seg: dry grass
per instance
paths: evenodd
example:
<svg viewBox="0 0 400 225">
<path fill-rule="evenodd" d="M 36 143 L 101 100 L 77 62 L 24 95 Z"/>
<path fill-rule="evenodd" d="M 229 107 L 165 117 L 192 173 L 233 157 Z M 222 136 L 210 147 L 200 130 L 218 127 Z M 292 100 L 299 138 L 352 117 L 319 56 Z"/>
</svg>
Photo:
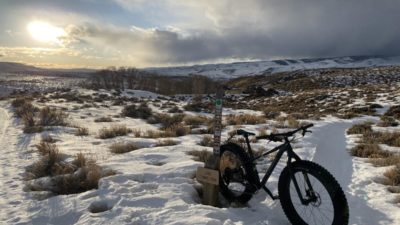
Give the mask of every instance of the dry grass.
<svg viewBox="0 0 400 225">
<path fill-rule="evenodd" d="M 208 125 L 211 121 L 212 120 L 208 118 L 203 116 L 185 116 L 183 119 L 186 125 L 190 125 L 193 129 L 193 127 L 197 127 L 201 125 Z"/>
<path fill-rule="evenodd" d="M 354 147 L 350 150 L 350 154 L 353 156 L 364 158 L 383 158 L 391 156 L 390 152 L 384 151 L 380 149 L 379 145 L 375 144 L 361 144 Z"/>
<path fill-rule="evenodd" d="M 240 115 L 229 115 L 226 117 L 226 121 L 228 125 L 235 125 L 250 124 L 252 125 L 265 123 L 266 120 L 265 117 L 251 114 L 244 114 Z"/>
<path fill-rule="evenodd" d="M 400 147 L 400 133 L 396 132 L 368 132 L 364 134 L 363 135 L 363 139 L 362 139 L 364 143 L 375 144 L 385 144 L 390 146 L 399 147 Z"/>
<path fill-rule="evenodd" d="M 167 134 L 168 134 L 172 135 L 169 137 L 177 137 L 186 135 L 190 133 L 190 128 L 181 124 L 176 124 L 169 127 L 165 130 L 166 135 Z"/>
<path fill-rule="evenodd" d="M 194 150 L 186 152 L 186 154 L 193 156 L 193 160 L 206 163 L 211 156 L 212 154 L 213 153 L 206 150 Z"/>
<path fill-rule="evenodd" d="M 53 152 L 57 152 L 58 150 L 57 146 L 54 144 L 50 142 L 47 142 L 42 139 L 42 140 L 39 144 L 35 145 L 35 146 L 40 154 L 43 156 L 49 154 Z"/>
<path fill-rule="evenodd" d="M 352 127 L 347 130 L 347 134 L 365 134 L 371 132 L 372 132 L 372 130 L 371 125 L 374 124 L 370 122 L 366 122 L 361 124 L 356 124 L 352 126 Z"/>
<path fill-rule="evenodd" d="M 136 144 L 129 142 L 127 143 L 116 143 L 112 145 L 109 147 L 111 152 L 117 154 L 121 154 L 133 151 L 139 149 L 139 148 Z"/>
<path fill-rule="evenodd" d="M 167 139 L 163 140 L 159 140 L 156 144 L 155 147 L 167 146 L 171 146 L 179 144 L 178 143 L 178 142 L 171 139 Z"/>
<path fill-rule="evenodd" d="M 115 125 L 108 128 L 103 128 L 99 130 L 98 138 L 103 139 L 113 138 L 119 136 L 124 136 L 133 131 L 124 125 Z"/>
<path fill-rule="evenodd" d="M 41 138 L 41 142 L 53 143 L 57 142 L 57 140 L 53 138 L 49 135 L 42 135 Z"/>
<path fill-rule="evenodd" d="M 390 116 L 383 116 L 380 118 L 380 122 L 377 125 L 381 127 L 395 127 L 399 125 L 399 124 L 394 117 Z"/>
<path fill-rule="evenodd" d="M 60 110 L 54 109 L 56 108 L 45 107 L 40 110 L 39 115 L 38 125 L 43 126 L 63 126 L 67 125 L 66 119 L 68 116 L 67 114 Z"/>
<path fill-rule="evenodd" d="M 150 109 L 144 101 L 143 103 L 138 106 L 138 107 L 134 104 L 126 106 L 124 108 L 122 112 L 122 115 L 128 117 L 136 118 L 147 119 L 151 117 L 152 116 L 152 112 L 151 107 Z"/>
<path fill-rule="evenodd" d="M 103 177 L 116 174 L 114 171 L 104 171 L 101 167 L 96 164 L 95 160 L 86 158 L 82 153 L 77 154 L 75 158 L 71 163 L 61 160 L 58 150 L 52 150 L 26 169 L 28 179 L 35 179 L 50 176 L 52 184 L 50 187 L 28 187 L 32 190 L 40 191 L 42 190 L 51 191 L 56 194 L 72 194 L 81 192 L 96 188 L 98 188 L 98 181 Z"/>
<path fill-rule="evenodd" d="M 203 138 L 198 144 L 202 146 L 211 147 L 213 146 L 213 136 L 211 135 L 204 135 Z"/>
<path fill-rule="evenodd" d="M 87 136 L 89 135 L 89 131 L 88 128 L 82 127 L 78 127 L 75 132 L 75 135 L 78 136 Z"/>
<path fill-rule="evenodd" d="M 392 105 L 384 115 L 386 116 L 390 116 L 395 118 L 396 119 L 400 119 L 400 105 L 394 105 L 393 107 Z"/>
<path fill-rule="evenodd" d="M 101 118 L 97 118 L 93 121 L 96 122 L 113 122 L 112 118 L 110 117 L 99 117 Z"/>
<path fill-rule="evenodd" d="M 388 166 L 400 164 L 400 156 L 398 155 L 390 155 L 390 156 L 383 158 L 373 158 L 369 159 L 369 162 L 373 164 L 375 166 L 380 166 L 378 167 L 384 166 Z"/>
<path fill-rule="evenodd" d="M 182 114 L 169 115 L 167 114 L 159 113 L 154 115 L 148 119 L 148 123 L 153 124 L 161 124 L 162 128 L 162 129 L 166 129 L 176 125 L 177 124 L 181 123 L 183 121 L 184 115 Z"/>
<path fill-rule="evenodd" d="M 281 128 L 298 128 L 300 126 L 300 122 L 292 116 L 290 115 L 286 117 L 281 116 L 276 118 L 276 127 Z"/>
<path fill-rule="evenodd" d="M 395 186 L 399 186 L 400 184 L 400 165 L 398 165 L 388 170 L 384 173 L 384 175 L 387 179 L 385 183 L 387 185 Z"/>
</svg>

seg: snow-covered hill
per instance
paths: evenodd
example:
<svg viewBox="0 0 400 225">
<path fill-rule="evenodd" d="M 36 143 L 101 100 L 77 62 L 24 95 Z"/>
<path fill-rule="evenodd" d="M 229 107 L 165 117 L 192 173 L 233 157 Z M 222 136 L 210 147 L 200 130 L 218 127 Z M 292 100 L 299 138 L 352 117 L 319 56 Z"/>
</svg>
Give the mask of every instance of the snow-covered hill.
<svg viewBox="0 0 400 225">
<path fill-rule="evenodd" d="M 145 69 L 146 71 L 164 75 L 191 75 L 189 74 L 204 75 L 216 79 L 225 79 L 234 78 L 242 76 L 256 75 L 260 74 L 282 72 L 309 69 L 334 68 L 347 68 L 370 67 L 377 66 L 400 65 L 400 56 L 394 57 L 376 57 L 354 56 L 352 57 L 329 58 L 311 59 L 301 59 L 295 60 L 289 59 L 285 60 L 263 61 L 245 62 L 241 62 L 225 64 L 215 64 L 199 65 L 180 67 L 171 67 L 149 68 Z"/>
</svg>

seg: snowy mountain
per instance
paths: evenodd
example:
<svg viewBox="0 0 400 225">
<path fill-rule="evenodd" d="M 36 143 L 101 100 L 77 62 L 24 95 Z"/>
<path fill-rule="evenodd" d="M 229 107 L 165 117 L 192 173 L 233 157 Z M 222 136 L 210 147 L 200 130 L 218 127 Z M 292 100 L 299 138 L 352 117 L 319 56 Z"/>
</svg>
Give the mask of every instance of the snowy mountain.
<svg viewBox="0 0 400 225">
<path fill-rule="evenodd" d="M 207 76 L 216 79 L 225 79 L 234 78 L 242 76 L 256 75 L 299 70 L 310 69 L 333 68 L 347 68 L 370 67 L 378 66 L 399 65 L 400 63 L 400 56 L 392 57 L 377 57 L 355 56 L 350 57 L 330 58 L 308 59 L 300 59 L 294 60 L 290 59 L 284 60 L 264 61 L 246 62 L 241 62 L 225 64 L 215 64 L 199 65 L 179 67 L 169 67 L 149 68 L 145 69 L 146 71 L 164 75 L 189 75 L 194 74 Z"/>
</svg>

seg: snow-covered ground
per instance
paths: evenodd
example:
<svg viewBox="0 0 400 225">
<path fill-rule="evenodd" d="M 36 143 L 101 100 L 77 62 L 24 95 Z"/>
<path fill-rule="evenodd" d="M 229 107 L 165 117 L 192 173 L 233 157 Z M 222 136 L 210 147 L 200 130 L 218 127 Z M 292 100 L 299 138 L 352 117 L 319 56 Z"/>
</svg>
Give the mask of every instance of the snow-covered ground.
<svg viewBox="0 0 400 225">
<path fill-rule="evenodd" d="M 379 66 L 400 65 L 400 57 L 340 57 L 338 58 L 308 59 L 285 60 L 265 61 L 243 62 L 220 64 L 215 64 L 199 65 L 179 67 L 171 67 L 149 68 L 145 69 L 145 71 L 152 72 L 164 75 L 179 75 L 184 76 L 192 74 L 207 76 L 216 79 L 229 79 L 244 76 L 259 75 L 257 74 L 282 72 L 312 69 L 335 68 L 355 68 Z"/>
<path fill-rule="evenodd" d="M 47 193 L 24 192 L 24 183 L 22 176 L 25 167 L 38 158 L 34 145 L 40 142 L 41 134 L 24 134 L 20 122 L 12 116 L 12 110 L 7 101 L 0 101 L 0 219 L 0 224 L 168 224 L 183 224 L 236 225 L 247 224 L 280 225 L 289 223 L 281 208 L 279 201 L 273 201 L 262 191 L 256 194 L 246 207 L 227 207 L 219 208 L 202 205 L 196 189 L 199 185 L 194 178 L 197 167 L 204 165 L 195 161 L 186 152 L 211 148 L 197 145 L 203 136 L 194 134 L 173 138 L 178 144 L 173 146 L 155 147 L 157 140 L 146 138 L 138 138 L 132 135 L 103 140 L 95 137 L 99 129 L 115 124 L 126 124 L 127 128 L 145 130 L 157 129 L 157 126 L 151 125 L 140 119 L 115 117 L 111 123 L 96 123 L 93 119 L 105 116 L 115 116 L 121 112 L 123 106 L 93 107 L 82 109 L 75 108 L 80 104 L 65 102 L 50 102 L 45 104 L 57 107 L 62 107 L 68 112 L 73 123 L 89 128 L 89 136 L 80 137 L 73 135 L 73 128 L 60 128 L 45 133 L 60 141 L 56 143 L 62 153 L 72 156 L 81 152 L 96 159 L 100 165 L 118 171 L 117 175 L 101 178 L 99 189 L 77 194 L 56 196 L 45 198 Z M 364 160 L 351 157 L 347 150 L 355 144 L 352 136 L 346 135 L 346 131 L 352 124 L 367 120 L 379 120 L 375 117 L 366 117 L 349 120 L 343 120 L 332 117 L 326 117 L 319 121 L 308 121 L 315 123 L 313 131 L 294 145 L 295 149 L 303 159 L 315 161 L 329 170 L 343 187 L 350 206 L 350 224 L 400 224 L 399 206 L 392 202 L 395 195 L 389 193 L 383 185 L 372 181 L 381 176 L 385 168 L 375 168 Z M 132 141 L 143 148 L 124 154 L 111 154 L 108 148 L 111 144 L 123 141 Z M 280 170 L 284 168 L 284 163 L 280 163 L 267 185 L 275 194 Z M 150 93 L 137 91 L 126 95 L 132 94 L 138 97 L 157 97 Z M 261 174 L 268 165 L 268 160 L 260 160 L 258 167 Z M 243 126 L 250 131 L 256 131 L 267 124 Z M 257 149 L 265 145 L 270 148 L 276 144 L 261 142 L 252 144 Z M 255 112 L 224 109 L 224 115 L 242 112 L 249 113 Z M 223 139 L 227 139 L 227 131 L 235 128 L 229 125 L 223 134 Z M 97 209 L 103 212 L 93 213 Z"/>
</svg>

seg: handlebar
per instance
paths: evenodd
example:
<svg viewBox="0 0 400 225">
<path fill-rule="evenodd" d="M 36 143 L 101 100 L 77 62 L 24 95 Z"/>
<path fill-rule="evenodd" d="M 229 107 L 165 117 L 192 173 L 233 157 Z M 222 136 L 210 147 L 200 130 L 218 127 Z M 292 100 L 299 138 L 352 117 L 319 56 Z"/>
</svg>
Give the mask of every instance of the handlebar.
<svg viewBox="0 0 400 225">
<path fill-rule="evenodd" d="M 315 125 L 311 124 L 308 124 L 297 129 L 289 132 L 283 133 L 274 134 L 259 136 L 255 138 L 258 139 L 265 139 L 276 142 L 283 142 L 284 139 L 288 137 L 292 136 L 296 133 L 300 131 L 302 131 L 302 136 L 303 136 L 308 132 L 312 132 L 307 130 L 307 129 Z"/>
</svg>

